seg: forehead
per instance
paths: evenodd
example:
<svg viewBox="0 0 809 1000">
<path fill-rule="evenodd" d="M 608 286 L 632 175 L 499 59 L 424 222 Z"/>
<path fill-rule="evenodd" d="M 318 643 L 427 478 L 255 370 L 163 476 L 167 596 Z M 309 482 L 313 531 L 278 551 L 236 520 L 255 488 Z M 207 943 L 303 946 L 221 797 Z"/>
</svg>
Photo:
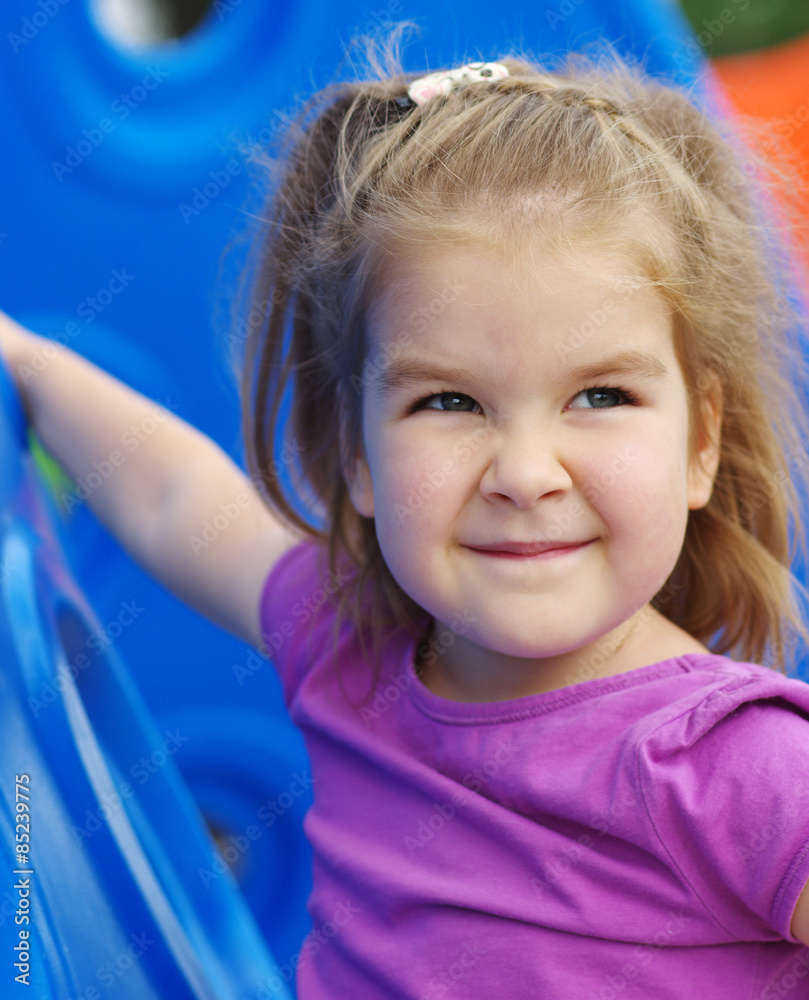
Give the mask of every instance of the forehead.
<svg viewBox="0 0 809 1000">
<path fill-rule="evenodd" d="M 517 252 L 496 247 L 475 245 L 469 242 L 446 248 L 424 243 L 418 250 L 387 261 L 380 274 L 368 313 L 369 355 L 390 354 L 437 345 L 452 348 L 481 346 L 483 340 L 495 350 L 517 348 L 521 333 L 542 334 L 546 342 L 566 338 L 574 349 L 579 341 L 591 341 L 593 347 L 599 336 L 619 332 L 623 320 L 652 320 L 653 324 L 670 330 L 670 310 L 662 295 L 636 263 L 609 247 L 593 246 L 562 250 L 537 241 Z"/>
<path fill-rule="evenodd" d="M 491 261 L 506 266 L 516 276 L 537 278 L 552 265 L 562 265 L 599 275 L 607 282 L 643 284 L 671 269 L 675 248 L 668 226 L 653 204 L 618 202 L 585 197 L 583 191 L 552 188 L 520 193 L 475 192 L 462 202 L 416 204 L 407 194 L 403 199 L 406 209 L 380 219 L 365 233 L 367 252 L 363 268 L 370 279 L 365 298 L 367 308 L 369 286 L 372 292 L 371 309 L 385 305 L 440 267 L 442 271 L 476 268 Z"/>
</svg>

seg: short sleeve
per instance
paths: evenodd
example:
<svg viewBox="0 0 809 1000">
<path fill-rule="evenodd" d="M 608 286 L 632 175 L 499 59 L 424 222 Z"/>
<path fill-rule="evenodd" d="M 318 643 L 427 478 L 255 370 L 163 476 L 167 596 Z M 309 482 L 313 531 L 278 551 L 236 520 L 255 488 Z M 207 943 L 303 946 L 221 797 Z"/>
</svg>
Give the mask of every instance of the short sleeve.
<svg viewBox="0 0 809 1000">
<path fill-rule="evenodd" d="M 657 838 L 683 880 L 687 883 L 719 926 L 739 940 L 797 940 L 789 934 L 791 917 L 801 891 L 809 878 L 809 685 L 771 672 L 773 677 L 759 676 L 738 679 L 713 691 L 703 702 L 657 729 L 640 746 L 637 760 L 639 789 Z"/>
<path fill-rule="evenodd" d="M 326 549 L 321 543 L 306 540 L 293 547 L 280 558 L 268 575 L 261 592 L 259 614 L 264 646 L 262 650 L 273 662 L 280 678 L 286 704 L 290 708 L 305 675 L 324 649 L 329 625 L 333 623 L 336 605 L 333 598 L 350 578 L 341 568 L 334 572 L 329 569 Z"/>
</svg>

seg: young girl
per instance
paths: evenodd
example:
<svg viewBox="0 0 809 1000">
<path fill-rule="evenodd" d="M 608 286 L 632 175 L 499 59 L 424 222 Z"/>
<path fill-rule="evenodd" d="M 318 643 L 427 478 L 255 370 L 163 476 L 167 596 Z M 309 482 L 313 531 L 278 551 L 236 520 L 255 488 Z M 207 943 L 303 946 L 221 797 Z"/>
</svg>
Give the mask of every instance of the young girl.
<svg viewBox="0 0 809 1000">
<path fill-rule="evenodd" d="M 748 162 L 690 101 L 620 62 L 573 59 L 556 73 L 510 58 L 418 78 L 395 71 L 380 80 L 332 87 L 307 103 L 286 149 L 285 169 L 259 242 L 259 270 L 246 323 L 243 396 L 250 479 L 201 434 L 173 416 L 89 498 L 100 518 L 143 565 L 188 603 L 272 657 L 311 757 L 316 795 L 305 825 L 315 853 L 311 935 L 281 969 L 303 999 L 576 998 L 809 997 L 809 695 L 808 685 L 748 659 L 788 666 L 803 627 L 790 595 L 788 534 L 801 528 L 793 483 L 806 471 L 804 403 L 787 376 L 801 371 L 783 256 L 767 233 Z M 29 363 L 44 342 L 4 319 L 0 339 L 38 436 L 72 476 L 81 477 L 152 404 L 64 349 L 34 378 Z M 290 498 L 272 469 L 281 398 L 292 387 L 292 416 L 285 440 L 298 457 L 299 496 Z M 241 515 L 208 546 L 193 544 L 204 521 L 238 498 Z"/>
</svg>

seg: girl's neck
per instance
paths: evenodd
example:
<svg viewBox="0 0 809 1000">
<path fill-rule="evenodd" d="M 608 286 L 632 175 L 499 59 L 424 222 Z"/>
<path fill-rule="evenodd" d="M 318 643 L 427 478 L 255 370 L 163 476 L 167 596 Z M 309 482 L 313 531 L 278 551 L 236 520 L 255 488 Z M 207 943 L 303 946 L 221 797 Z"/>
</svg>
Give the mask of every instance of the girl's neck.
<svg viewBox="0 0 809 1000">
<path fill-rule="evenodd" d="M 480 703 L 509 700 L 560 689 L 600 677 L 613 676 L 687 654 L 710 652 L 707 648 L 652 607 L 648 605 L 605 637 L 577 653 L 574 661 L 568 657 L 536 661 L 498 655 L 470 644 L 455 643 L 450 649 L 432 655 L 417 653 L 415 669 L 425 687 L 433 693 L 449 700 Z M 423 652 L 430 635 L 418 647 Z"/>
</svg>

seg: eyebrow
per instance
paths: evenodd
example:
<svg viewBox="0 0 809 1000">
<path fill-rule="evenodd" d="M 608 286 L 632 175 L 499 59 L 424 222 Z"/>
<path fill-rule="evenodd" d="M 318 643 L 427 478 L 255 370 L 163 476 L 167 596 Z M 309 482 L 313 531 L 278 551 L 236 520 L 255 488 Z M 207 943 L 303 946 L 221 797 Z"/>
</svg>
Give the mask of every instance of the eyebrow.
<svg viewBox="0 0 809 1000">
<path fill-rule="evenodd" d="M 401 356 L 391 360 L 378 374 L 374 380 L 378 392 L 383 395 L 427 382 L 436 381 L 459 384 L 476 384 L 480 379 L 480 375 L 467 368 L 455 366 L 445 366 L 438 363 L 414 357 Z M 643 351 L 630 350 L 621 352 L 615 355 L 579 366 L 566 373 L 566 378 L 573 382 L 582 382 L 610 375 L 654 379 L 664 377 L 669 374 L 668 368 L 653 354 Z"/>
<path fill-rule="evenodd" d="M 652 379 L 664 377 L 669 374 L 668 367 L 658 358 L 650 352 L 635 350 L 621 352 L 614 356 L 577 367 L 570 372 L 570 378 L 574 381 L 585 381 L 607 375 L 629 376 Z"/>
<path fill-rule="evenodd" d="M 398 357 L 387 364 L 376 377 L 375 382 L 378 391 L 384 395 L 397 390 L 432 381 L 469 384 L 477 382 L 479 375 L 466 368 L 454 366 L 446 366 L 416 358 Z"/>
</svg>

